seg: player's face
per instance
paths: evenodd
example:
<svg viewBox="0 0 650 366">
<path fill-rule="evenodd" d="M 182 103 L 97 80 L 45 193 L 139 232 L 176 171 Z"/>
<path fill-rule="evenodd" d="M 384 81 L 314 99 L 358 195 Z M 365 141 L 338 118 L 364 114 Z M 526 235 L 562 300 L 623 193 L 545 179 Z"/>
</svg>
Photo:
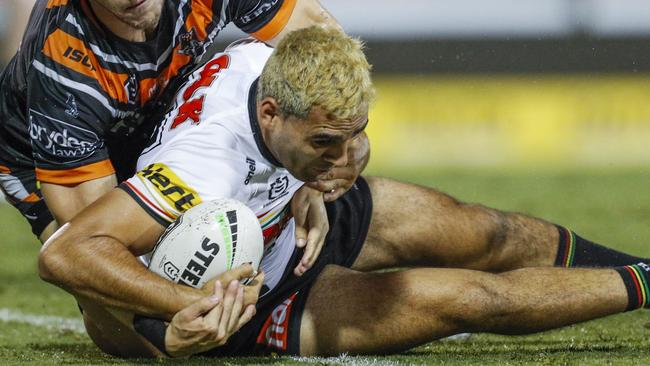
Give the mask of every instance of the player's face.
<svg viewBox="0 0 650 366">
<path fill-rule="evenodd" d="M 91 0 L 94 4 L 99 6 L 103 11 L 107 12 L 124 23 L 136 29 L 145 30 L 155 29 L 161 16 L 163 0 Z"/>
<path fill-rule="evenodd" d="M 307 182 L 323 179 L 332 168 L 347 165 L 348 161 L 348 151 L 353 141 L 365 128 L 368 122 L 367 110 L 361 115 L 350 119 L 342 120 L 331 119 L 321 108 L 314 107 L 306 119 L 291 117 L 281 120 L 276 129 L 271 135 L 270 148 L 274 155 L 292 175 L 301 180 Z"/>
</svg>

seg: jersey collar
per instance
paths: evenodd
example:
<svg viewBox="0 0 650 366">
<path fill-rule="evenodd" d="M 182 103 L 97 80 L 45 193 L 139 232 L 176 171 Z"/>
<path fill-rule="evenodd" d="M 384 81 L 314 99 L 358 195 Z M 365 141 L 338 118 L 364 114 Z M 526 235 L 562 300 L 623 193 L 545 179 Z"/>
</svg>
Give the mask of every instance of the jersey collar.
<svg viewBox="0 0 650 366">
<path fill-rule="evenodd" d="M 259 77 L 251 84 L 248 97 L 248 109 L 251 128 L 255 142 L 262 156 L 275 166 L 282 168 L 282 164 L 273 156 L 263 140 L 257 116 L 257 89 Z"/>
</svg>

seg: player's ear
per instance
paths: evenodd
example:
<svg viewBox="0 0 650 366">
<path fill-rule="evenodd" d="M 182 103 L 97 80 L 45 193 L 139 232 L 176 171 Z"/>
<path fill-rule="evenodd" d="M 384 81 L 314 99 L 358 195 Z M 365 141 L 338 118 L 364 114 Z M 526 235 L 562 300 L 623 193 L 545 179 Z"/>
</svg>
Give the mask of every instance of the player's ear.
<svg viewBox="0 0 650 366">
<path fill-rule="evenodd" d="M 264 128 L 268 128 L 272 127 L 275 122 L 277 122 L 277 118 L 281 118 L 280 115 L 279 105 L 275 99 L 271 97 L 264 97 L 258 104 L 257 110 L 260 127 Z"/>
</svg>

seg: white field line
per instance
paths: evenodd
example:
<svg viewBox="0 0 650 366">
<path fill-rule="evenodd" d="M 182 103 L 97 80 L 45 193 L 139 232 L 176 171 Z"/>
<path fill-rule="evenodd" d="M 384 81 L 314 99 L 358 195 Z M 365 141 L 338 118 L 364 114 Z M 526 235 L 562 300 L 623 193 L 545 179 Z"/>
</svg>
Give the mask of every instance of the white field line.
<svg viewBox="0 0 650 366">
<path fill-rule="evenodd" d="M 28 314 L 8 308 L 0 308 L 0 322 L 15 322 L 32 325 L 34 326 L 47 328 L 53 330 L 66 330 L 78 333 L 85 333 L 85 329 L 82 320 L 78 318 L 66 318 L 55 316 L 49 316 L 32 314 Z"/>
</svg>

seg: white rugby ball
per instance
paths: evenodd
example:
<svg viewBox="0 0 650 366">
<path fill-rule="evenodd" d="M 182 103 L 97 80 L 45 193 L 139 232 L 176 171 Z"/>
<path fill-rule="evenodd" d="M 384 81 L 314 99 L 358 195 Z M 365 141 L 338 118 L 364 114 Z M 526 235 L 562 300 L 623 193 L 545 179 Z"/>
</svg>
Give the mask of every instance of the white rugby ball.
<svg viewBox="0 0 650 366">
<path fill-rule="evenodd" d="M 167 228 L 156 244 L 148 268 L 157 274 L 174 282 L 197 288 L 201 287 L 209 280 L 226 271 L 249 262 L 257 272 L 263 253 L 263 237 L 260 224 L 254 212 L 241 202 L 229 198 L 204 202 L 188 210 Z"/>
</svg>

